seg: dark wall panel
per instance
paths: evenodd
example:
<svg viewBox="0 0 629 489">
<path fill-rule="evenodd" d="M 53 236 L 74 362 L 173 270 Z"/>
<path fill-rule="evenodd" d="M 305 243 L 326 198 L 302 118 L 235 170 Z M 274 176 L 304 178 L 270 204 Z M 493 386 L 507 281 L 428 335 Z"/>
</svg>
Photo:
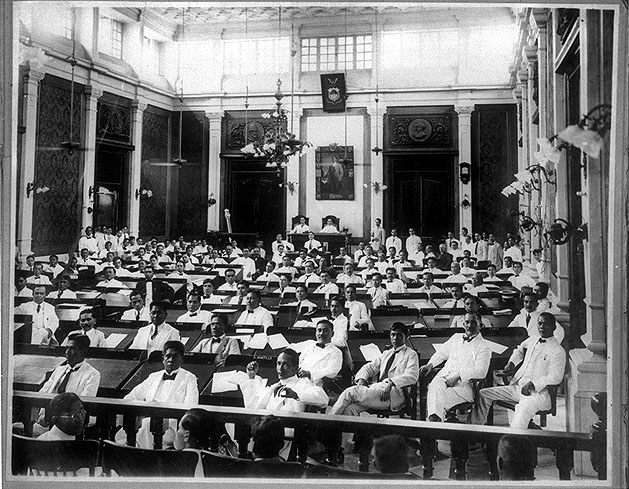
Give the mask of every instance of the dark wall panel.
<svg viewBox="0 0 629 489">
<path fill-rule="evenodd" d="M 35 174 L 34 183 L 35 189 L 31 195 L 33 202 L 33 212 L 32 249 L 35 254 L 61 253 L 72 250 L 79 233 L 81 202 L 79 187 L 79 176 L 82 175 L 84 152 L 77 149 L 71 153 L 60 147 L 61 143 L 70 140 L 70 121 L 72 116 L 73 124 L 73 132 L 72 139 L 84 146 L 82 134 L 84 109 L 81 85 L 75 85 L 73 109 L 71 113 L 71 89 L 68 81 L 47 74 L 40 84 L 37 139 L 37 148 L 35 156 Z M 37 191 L 45 188 L 49 189 L 45 192 Z"/>
<path fill-rule="evenodd" d="M 477 105 L 472 116 L 472 150 L 473 222 L 473 230 L 495 234 L 498 241 L 502 241 L 507 231 L 516 232 L 514 221 L 510 214 L 519 210 L 516 196 L 506 198 L 501 193 L 503 188 L 515 180 L 514 175 L 517 171 L 516 105 Z"/>
</svg>

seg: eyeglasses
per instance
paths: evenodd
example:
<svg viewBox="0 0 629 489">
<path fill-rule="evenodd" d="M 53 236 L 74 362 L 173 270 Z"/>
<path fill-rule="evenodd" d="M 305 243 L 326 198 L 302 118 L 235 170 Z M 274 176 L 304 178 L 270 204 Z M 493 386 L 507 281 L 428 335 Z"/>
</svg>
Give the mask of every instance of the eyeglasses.
<svg viewBox="0 0 629 489">
<path fill-rule="evenodd" d="M 80 420 L 84 419 L 87 413 L 84 409 L 80 409 L 82 410 L 75 412 L 71 414 L 63 415 L 58 416 L 58 418 L 69 418 L 75 420 Z"/>
</svg>

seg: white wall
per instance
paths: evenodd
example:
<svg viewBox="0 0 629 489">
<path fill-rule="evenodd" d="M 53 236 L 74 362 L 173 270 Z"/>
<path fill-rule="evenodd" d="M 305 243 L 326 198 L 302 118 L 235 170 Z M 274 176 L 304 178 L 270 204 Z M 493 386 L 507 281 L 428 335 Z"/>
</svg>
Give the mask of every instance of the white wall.
<svg viewBox="0 0 629 489">
<path fill-rule="evenodd" d="M 321 218 L 331 213 L 340 218 L 341 229 L 347 227 L 353 235 L 364 236 L 363 225 L 363 193 L 367 190 L 363 188 L 363 166 L 367 163 L 366 158 L 370 158 L 370 154 L 365 155 L 364 148 L 364 132 L 365 115 L 347 115 L 347 146 L 354 146 L 354 201 L 316 200 L 315 154 L 313 150 L 305 159 L 307 174 L 305 185 L 301 183 L 302 187 L 299 191 L 306 190 L 306 204 L 305 213 L 310 219 L 311 230 L 320 231 Z M 343 114 L 325 114 L 321 115 L 308 116 L 306 120 L 306 140 L 313 144 L 314 148 L 336 143 L 342 146 L 345 144 L 345 119 Z"/>
</svg>

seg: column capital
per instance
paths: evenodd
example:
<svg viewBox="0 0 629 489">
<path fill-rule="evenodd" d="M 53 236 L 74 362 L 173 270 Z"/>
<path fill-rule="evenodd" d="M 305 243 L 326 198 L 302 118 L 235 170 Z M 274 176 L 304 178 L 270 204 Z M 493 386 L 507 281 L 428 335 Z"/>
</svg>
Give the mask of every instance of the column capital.
<svg viewBox="0 0 629 489">
<path fill-rule="evenodd" d="M 516 100 L 521 101 L 523 97 L 522 89 L 519 87 L 517 87 L 512 90 L 512 92 L 513 96 Z"/>
<path fill-rule="evenodd" d="M 131 105 L 132 109 L 137 112 L 141 112 L 145 111 L 148 105 L 146 102 L 143 102 L 139 100 L 132 100 Z"/>
<path fill-rule="evenodd" d="M 225 115 L 225 111 L 221 110 L 217 111 L 206 111 L 205 114 L 206 118 L 211 121 L 215 121 L 220 122 L 224 116 Z"/>
<path fill-rule="evenodd" d="M 528 71 L 526 70 L 518 70 L 517 75 L 517 76 L 519 83 L 526 84 L 528 80 L 529 76 L 528 75 Z"/>
<path fill-rule="evenodd" d="M 475 108 L 474 104 L 464 104 L 458 105 L 458 104 L 454 106 L 454 110 L 458 113 L 459 117 L 462 116 L 471 116 L 471 114 L 475 109 Z"/>
<path fill-rule="evenodd" d="M 546 29 L 549 19 L 549 12 L 547 9 L 539 8 L 533 8 L 531 12 L 531 18 L 534 22 L 534 25 L 539 29 Z"/>
<path fill-rule="evenodd" d="M 523 49 L 523 53 L 526 58 L 526 59 L 529 64 L 537 63 L 538 60 L 537 53 L 538 50 L 536 46 L 525 46 Z"/>
<path fill-rule="evenodd" d="M 87 85 L 84 89 L 85 94 L 88 99 L 93 99 L 97 100 L 101 98 L 103 95 L 103 90 L 93 85 Z"/>
<path fill-rule="evenodd" d="M 36 70 L 32 68 L 27 69 L 29 70 L 25 70 L 23 78 L 25 82 L 30 83 L 28 82 L 37 84 L 42 81 L 46 74 L 45 72 Z"/>
</svg>

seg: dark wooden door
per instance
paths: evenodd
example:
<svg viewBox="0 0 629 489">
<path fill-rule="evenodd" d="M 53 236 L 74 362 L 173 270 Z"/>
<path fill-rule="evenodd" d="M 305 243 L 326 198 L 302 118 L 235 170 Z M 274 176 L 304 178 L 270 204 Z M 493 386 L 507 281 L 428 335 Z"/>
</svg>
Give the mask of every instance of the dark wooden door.
<svg viewBox="0 0 629 489">
<path fill-rule="evenodd" d="M 279 186 L 283 182 L 282 171 L 278 172 L 274 169 L 266 168 L 264 163 L 256 161 L 227 161 L 229 178 L 228 205 L 231 215 L 232 229 L 233 233 L 256 232 L 267 241 L 278 233 L 285 233 L 285 197 L 283 187 Z"/>
<path fill-rule="evenodd" d="M 94 198 L 94 225 L 107 226 L 114 228 L 114 233 L 121 227 L 125 225 L 126 205 L 125 197 L 127 194 L 128 150 L 106 145 L 100 145 L 97 149 L 96 154 L 95 177 L 94 187 L 95 191 Z"/>
<path fill-rule="evenodd" d="M 393 158 L 390 167 L 390 188 L 387 192 L 387 197 L 390 203 L 386 229 L 397 228 L 401 234 L 406 235 L 409 227 L 413 227 L 418 235 L 433 239 L 446 235 L 447 231 L 455 228 L 455 221 L 453 201 L 453 166 L 452 155 L 418 155 L 405 157 Z"/>
</svg>

